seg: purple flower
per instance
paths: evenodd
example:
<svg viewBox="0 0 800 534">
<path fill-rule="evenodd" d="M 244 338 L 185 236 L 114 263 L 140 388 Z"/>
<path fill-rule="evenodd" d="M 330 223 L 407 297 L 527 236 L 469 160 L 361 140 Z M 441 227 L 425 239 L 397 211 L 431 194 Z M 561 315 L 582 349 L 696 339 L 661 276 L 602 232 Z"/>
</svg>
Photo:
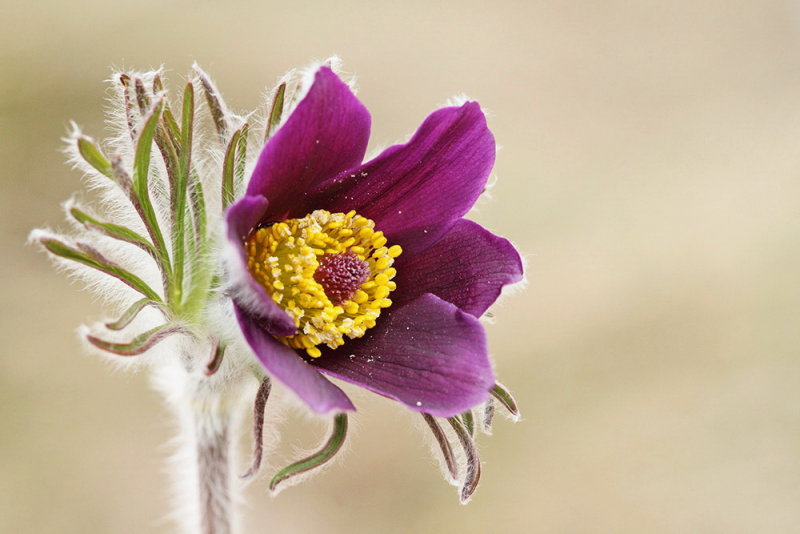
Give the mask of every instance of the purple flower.
<svg viewBox="0 0 800 534">
<path fill-rule="evenodd" d="M 234 306 L 243 335 L 269 374 L 285 384 L 316 412 L 354 410 L 352 402 L 324 374 L 350 382 L 398 401 L 417 411 L 449 418 L 485 401 L 495 382 L 480 317 L 497 298 L 503 286 L 522 279 L 521 259 L 511 243 L 463 217 L 484 189 L 495 158 L 495 144 L 479 105 L 474 102 L 438 110 L 428 116 L 408 143 L 391 147 L 372 160 L 362 164 L 370 134 L 370 114 L 349 89 L 329 68 L 319 68 L 307 94 L 264 148 L 243 197 L 227 210 L 227 237 L 236 252 L 232 267 Z"/>
</svg>

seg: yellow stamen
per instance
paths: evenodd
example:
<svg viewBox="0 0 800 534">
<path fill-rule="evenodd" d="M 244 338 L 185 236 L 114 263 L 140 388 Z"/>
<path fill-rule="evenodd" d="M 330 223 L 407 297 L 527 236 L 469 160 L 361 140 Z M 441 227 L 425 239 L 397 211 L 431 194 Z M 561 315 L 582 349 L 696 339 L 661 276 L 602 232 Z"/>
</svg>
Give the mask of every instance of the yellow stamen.
<svg viewBox="0 0 800 534">
<path fill-rule="evenodd" d="M 395 289 L 393 261 L 403 252 L 399 245 L 386 246 L 387 239 L 382 232 L 374 230 L 374 222 L 352 211 L 346 214 L 317 210 L 303 218 L 286 220 L 258 229 L 250 235 L 245 245 L 250 273 L 294 320 L 298 330 L 296 334 L 278 339 L 289 347 L 305 350 L 313 358 L 321 357 L 321 352 L 317 345 L 324 344 L 333 349 L 346 343 L 344 337 L 352 339 L 362 337 L 368 329 L 374 326 L 382 310 L 393 303 L 387 296 Z M 363 282 L 352 287 L 347 284 L 363 273 Z M 318 273 L 321 263 L 325 265 Z"/>
</svg>

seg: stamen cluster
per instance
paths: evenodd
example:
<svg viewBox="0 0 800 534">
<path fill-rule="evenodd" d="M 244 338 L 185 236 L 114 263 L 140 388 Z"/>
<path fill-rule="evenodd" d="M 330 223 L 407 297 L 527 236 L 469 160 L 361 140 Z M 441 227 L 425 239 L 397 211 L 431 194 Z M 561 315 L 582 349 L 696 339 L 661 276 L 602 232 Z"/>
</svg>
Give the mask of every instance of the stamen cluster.
<svg viewBox="0 0 800 534">
<path fill-rule="evenodd" d="M 248 257 L 248 267 L 253 277 L 263 285 L 273 300 L 293 318 L 298 329 L 295 335 L 279 338 L 287 346 L 305 350 L 312 357 L 322 356 L 317 345 L 324 344 L 331 348 L 337 348 L 345 343 L 344 335 L 351 339 L 362 337 L 368 329 L 374 327 L 382 309 L 392 305 L 389 295 L 396 287 L 393 260 L 403 252 L 399 245 L 387 247 L 387 239 L 381 231 L 375 231 L 375 222 L 352 211 L 345 214 L 317 210 L 303 218 L 286 220 L 259 228 L 251 234 L 245 245 Z"/>
</svg>

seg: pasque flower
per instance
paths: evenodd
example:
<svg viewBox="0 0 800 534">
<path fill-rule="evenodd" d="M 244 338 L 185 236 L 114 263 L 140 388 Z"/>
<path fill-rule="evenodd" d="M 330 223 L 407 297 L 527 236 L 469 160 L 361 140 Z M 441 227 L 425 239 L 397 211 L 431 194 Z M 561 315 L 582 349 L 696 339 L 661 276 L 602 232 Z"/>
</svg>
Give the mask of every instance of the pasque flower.
<svg viewBox="0 0 800 534">
<path fill-rule="evenodd" d="M 483 191 L 495 160 L 495 144 L 478 103 L 470 102 L 432 112 L 407 143 L 388 148 L 375 158 L 363 163 L 370 132 L 370 115 L 329 63 L 306 73 L 288 73 L 271 94 L 265 116 L 233 114 L 208 76 L 197 65 L 176 109 L 171 106 L 159 72 L 115 74 L 110 123 L 116 135 L 101 146 L 74 127 L 66 142 L 71 161 L 86 174 L 100 198 L 94 210 L 71 200 L 65 207 L 74 230 L 69 235 L 37 229 L 30 236 L 59 262 L 102 294 L 120 313 L 115 320 L 95 324 L 81 332 L 91 346 L 150 370 L 181 423 L 179 458 L 184 468 L 173 477 L 181 493 L 175 503 L 192 508 L 182 515 L 185 531 L 230 532 L 235 528 L 233 506 L 236 488 L 229 476 L 236 449 L 230 442 L 236 431 L 242 399 L 258 381 L 253 420 L 255 448 L 247 479 L 260 469 L 265 410 L 273 378 L 282 383 L 316 414 L 331 414 L 332 435 L 319 451 L 277 472 L 269 488 L 325 463 L 341 449 L 353 403 L 328 377 L 344 380 L 393 399 L 422 415 L 441 451 L 447 479 L 461 487 L 461 500 L 467 502 L 478 484 L 480 464 L 475 443 L 477 427 L 489 434 L 496 401 L 515 419 L 518 415 L 513 397 L 495 380 L 480 319 L 506 286 L 522 279 L 521 259 L 512 244 L 463 217 Z M 460 442 L 464 455 L 453 454 L 453 440 Z"/>
<path fill-rule="evenodd" d="M 262 151 L 243 197 L 227 211 L 228 237 L 232 244 L 236 315 L 245 338 L 270 375 L 282 381 L 316 412 L 354 409 L 346 394 L 319 373 L 339 378 L 399 401 L 413 410 L 445 417 L 459 414 L 485 401 L 495 384 L 480 317 L 497 298 L 503 286 L 522 279 L 521 259 L 511 243 L 463 217 L 485 188 L 495 157 L 495 142 L 477 102 L 440 109 L 429 116 L 407 143 L 391 147 L 363 164 L 370 131 L 370 115 L 345 84 L 326 66 L 317 70 L 307 94 Z"/>
</svg>

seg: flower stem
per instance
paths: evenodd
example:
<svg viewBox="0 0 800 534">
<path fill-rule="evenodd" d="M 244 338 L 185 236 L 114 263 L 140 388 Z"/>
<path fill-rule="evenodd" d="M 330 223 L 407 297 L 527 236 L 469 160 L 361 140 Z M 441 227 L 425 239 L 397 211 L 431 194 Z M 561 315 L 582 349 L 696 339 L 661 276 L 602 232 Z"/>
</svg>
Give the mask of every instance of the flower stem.
<svg viewBox="0 0 800 534">
<path fill-rule="evenodd" d="M 229 428 L 225 426 L 215 428 L 213 432 L 209 432 L 203 425 L 201 421 L 197 421 L 198 449 L 198 475 L 200 507 L 200 533 L 205 534 L 231 534 L 233 530 L 232 519 L 231 478 L 229 459 L 230 445 Z"/>
<path fill-rule="evenodd" d="M 179 411 L 183 432 L 177 458 L 179 470 L 175 472 L 177 517 L 182 525 L 184 534 L 233 534 L 238 531 L 235 505 L 238 501 L 236 494 L 238 486 L 233 473 L 235 462 L 235 452 L 231 442 L 240 421 L 236 414 L 239 397 L 231 392 L 216 376 L 208 377 L 190 377 L 189 386 L 184 393 Z"/>
</svg>

